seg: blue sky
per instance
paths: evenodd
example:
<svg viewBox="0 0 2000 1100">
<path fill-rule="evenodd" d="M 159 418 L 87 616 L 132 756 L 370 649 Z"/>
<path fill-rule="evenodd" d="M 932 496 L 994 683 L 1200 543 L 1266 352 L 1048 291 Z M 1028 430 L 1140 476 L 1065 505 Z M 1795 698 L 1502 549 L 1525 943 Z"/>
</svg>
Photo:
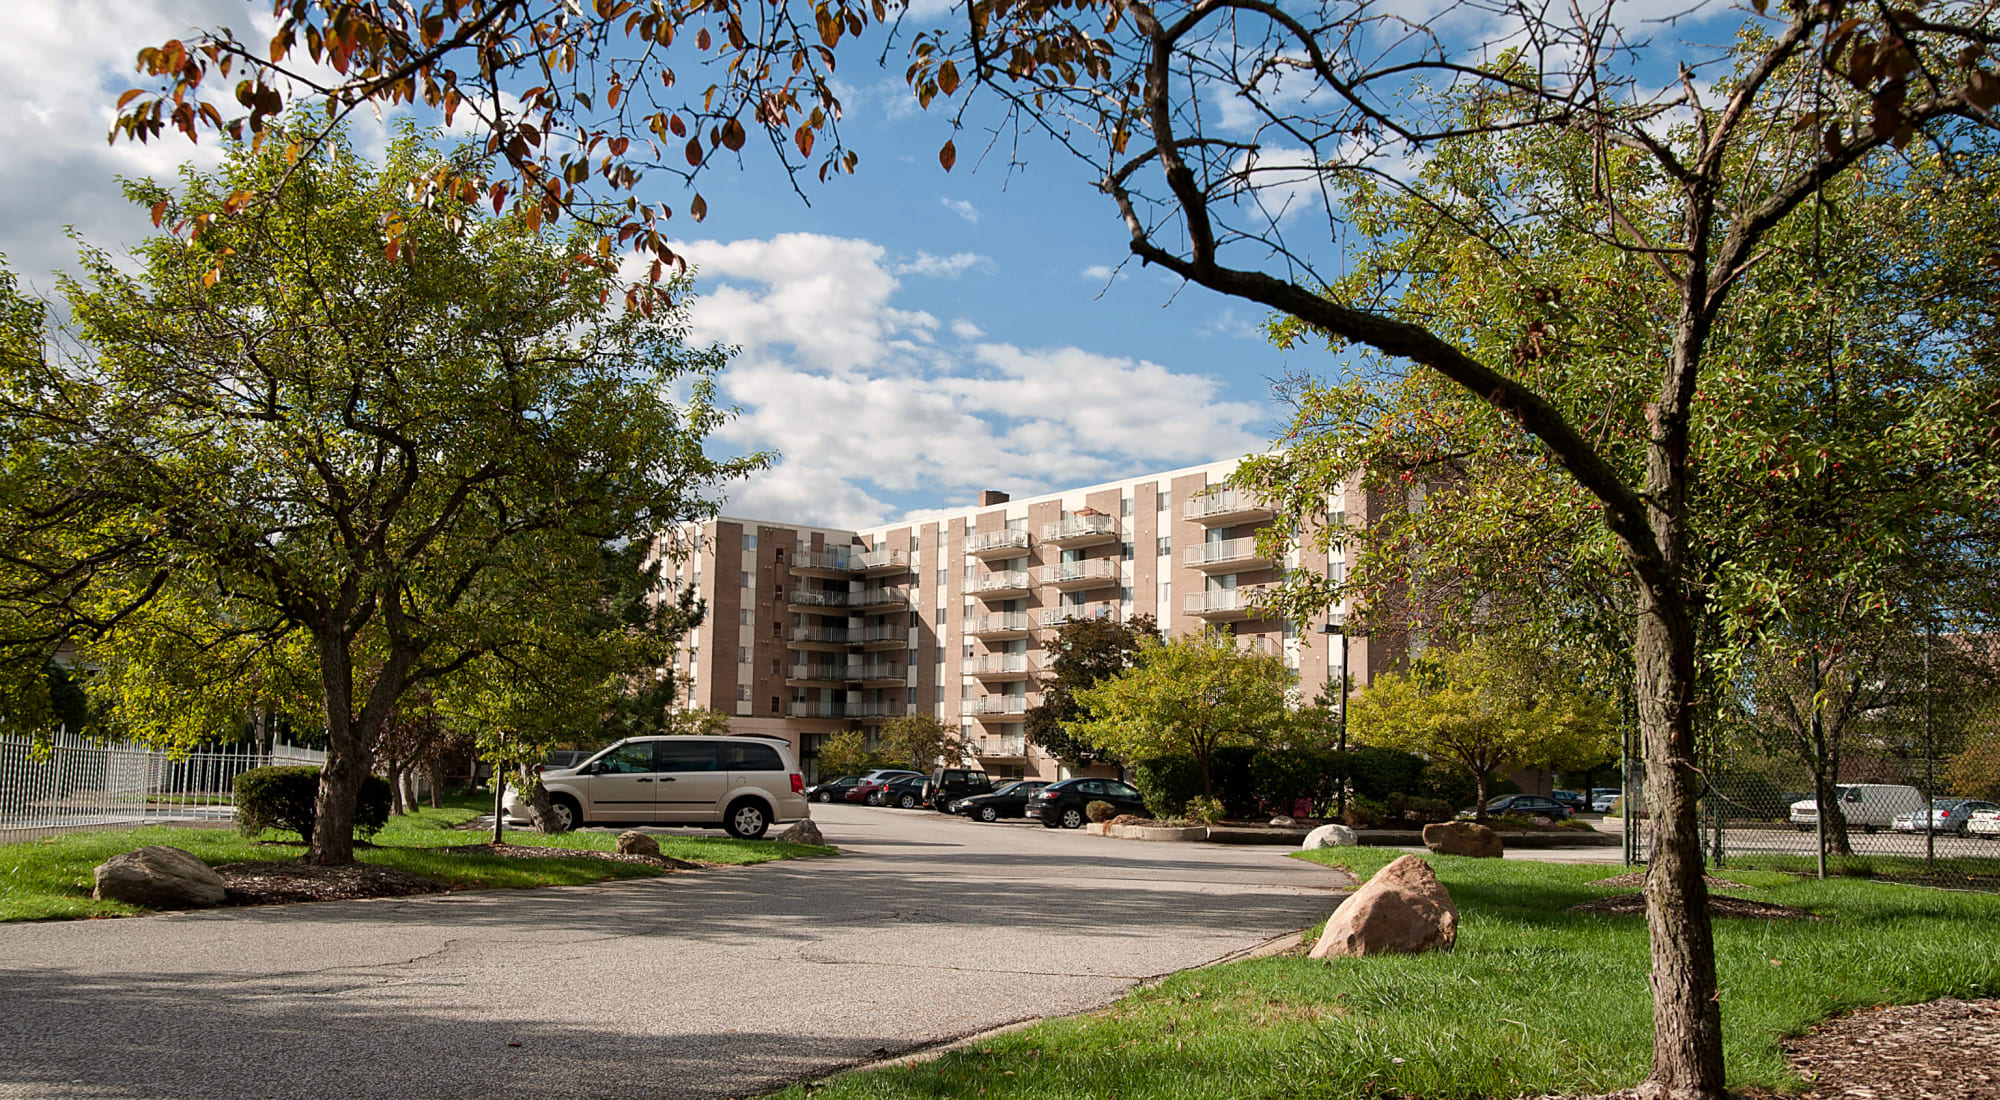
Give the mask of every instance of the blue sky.
<svg viewBox="0 0 2000 1100">
<path fill-rule="evenodd" d="M 743 346 L 724 391 L 745 413 L 720 442 L 727 449 L 775 448 L 785 456 L 770 473 L 732 491 L 731 513 L 855 525 L 967 502 L 983 487 L 1027 494 L 1260 450 L 1278 424 L 1267 380 L 1290 365 L 1256 330 L 1260 314 L 1133 265 L 1110 275 L 1126 259 L 1124 231 L 1111 204 L 1088 185 L 1085 168 L 1054 149 L 1028 147 L 1026 167 L 981 160 L 978 134 L 960 133 L 958 166 L 945 174 L 935 152 L 950 132 L 944 115 L 915 113 L 898 75 L 847 66 L 845 136 L 863 155 L 859 175 L 804 185 L 808 207 L 752 142 L 745 171 L 725 168 L 704 179 L 709 218 L 674 226 L 702 270 L 694 312 L 696 335 Z M 129 61 L 138 48 L 203 26 L 232 25 L 247 39 L 269 6 L 230 0 L 14 0 L 0 19 L 0 72 L 20 106 L 0 118 L 0 138 L 11 152 L 0 169 L 0 250 L 25 284 L 44 293 L 74 254 L 63 227 L 113 250 L 137 240 L 151 227 L 118 196 L 115 175 L 169 175 L 183 159 L 212 165 L 216 150 L 174 138 L 145 147 L 104 142 L 113 99 L 133 83 Z M 653 197 L 684 209 L 688 195 L 663 179 Z"/>
</svg>

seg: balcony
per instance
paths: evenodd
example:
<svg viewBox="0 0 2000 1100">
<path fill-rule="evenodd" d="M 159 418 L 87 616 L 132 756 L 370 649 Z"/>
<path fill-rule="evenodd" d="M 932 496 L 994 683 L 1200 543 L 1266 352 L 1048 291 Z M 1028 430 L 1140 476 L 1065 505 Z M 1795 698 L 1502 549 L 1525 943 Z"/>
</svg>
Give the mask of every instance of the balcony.
<svg viewBox="0 0 2000 1100">
<path fill-rule="evenodd" d="M 1255 522 L 1274 518 L 1276 512 L 1269 505 L 1250 495 L 1235 489 L 1217 489 L 1194 496 L 1185 503 L 1183 514 L 1185 518 L 1205 525 L 1216 525 Z"/>
<path fill-rule="evenodd" d="M 1030 654 L 989 654 L 963 658 L 961 671 L 965 675 L 972 676 L 988 681 L 1011 681 L 1026 680 L 1031 672 Z"/>
<path fill-rule="evenodd" d="M 910 601 L 908 590 L 900 586 L 870 585 L 859 592 L 849 593 L 848 607 L 857 613 L 868 614 L 907 609 Z"/>
<path fill-rule="evenodd" d="M 1274 561 L 1260 552 L 1255 538 L 1235 538 L 1186 547 L 1184 551 L 1184 565 L 1205 572 L 1238 572 L 1268 569 L 1274 567 Z"/>
<path fill-rule="evenodd" d="M 1260 586 L 1247 586 L 1231 589 L 1221 589 L 1185 596 L 1184 613 L 1210 621 L 1227 621 L 1266 617 L 1253 610 L 1252 604 L 1265 590 Z"/>
<path fill-rule="evenodd" d="M 1030 615 L 1022 612 L 981 614 L 967 619 L 964 632 L 971 637 L 1002 640 L 1027 636 L 1031 627 Z"/>
<path fill-rule="evenodd" d="M 1119 537 L 1116 517 L 1102 514 L 1072 514 L 1063 516 L 1058 522 L 1045 524 L 1042 530 L 1043 544 L 1066 548 L 1075 548 L 1117 542 Z"/>
<path fill-rule="evenodd" d="M 790 645 L 795 648 L 832 647 L 845 648 L 853 642 L 850 631 L 844 627 L 806 626 L 794 626 L 789 633 Z"/>
<path fill-rule="evenodd" d="M 1026 554 L 1029 548 L 1029 535 L 1026 530 L 1008 530 L 971 534 L 965 539 L 965 551 L 970 556 L 984 560 L 1008 559 Z"/>
<path fill-rule="evenodd" d="M 1021 696 L 993 695 L 961 701 L 961 714 L 986 717 L 1009 716 L 1022 716 L 1027 708 L 1027 700 Z"/>
<path fill-rule="evenodd" d="M 863 665 L 851 665 L 847 667 L 846 676 L 849 681 L 857 681 L 870 686 L 885 686 L 891 684 L 903 684 L 907 682 L 907 676 L 903 665 L 891 663 L 876 662 Z"/>
<path fill-rule="evenodd" d="M 874 575 L 911 572 L 912 564 L 908 551 L 884 548 L 853 554 L 851 558 L 855 570 L 866 575 Z"/>
<path fill-rule="evenodd" d="M 845 610 L 850 607 L 849 592 L 844 589 L 814 589 L 798 588 L 786 594 L 785 601 L 788 609 L 801 613 L 812 613 L 830 609 Z"/>
<path fill-rule="evenodd" d="M 881 625 L 868 627 L 847 631 L 849 644 L 859 645 L 866 649 L 900 648 L 905 645 L 908 635 L 907 625 L 886 623 Z"/>
<path fill-rule="evenodd" d="M 1001 570 L 976 575 L 967 582 L 966 587 L 968 593 L 983 599 L 1008 599 L 1026 597 L 1030 592 L 1030 578 L 1027 570 Z"/>
<path fill-rule="evenodd" d="M 790 705 L 789 713 L 792 718 L 811 720 L 877 720 L 904 715 L 907 711 L 903 705 L 878 702 L 845 702 L 822 701 L 818 702 L 795 702 Z"/>
<path fill-rule="evenodd" d="M 788 667 L 786 678 L 787 686 L 835 686 L 845 684 L 848 680 L 848 667 L 845 663 L 823 662 L 797 662 Z"/>
<path fill-rule="evenodd" d="M 1085 621 L 1091 620 L 1116 622 L 1120 620 L 1120 609 L 1115 605 L 1098 605 L 1086 607 L 1060 607 L 1039 609 L 1035 614 L 1039 626 L 1049 628 L 1059 627 L 1070 619 Z"/>
<path fill-rule="evenodd" d="M 1040 584 L 1053 586 L 1061 591 L 1073 591 L 1115 585 L 1119 583 L 1119 563 L 1110 559 L 1089 560 L 1059 563 L 1040 567 L 1037 571 L 1037 579 Z"/>
<path fill-rule="evenodd" d="M 909 554 L 903 550 L 880 549 L 864 551 L 857 547 L 842 547 L 823 551 L 797 551 L 789 565 L 790 571 L 797 574 L 832 576 L 878 575 L 909 571 L 911 566 Z"/>
<path fill-rule="evenodd" d="M 974 739 L 972 747 L 975 755 L 984 758 L 1021 758 L 1025 756 L 1026 748 L 1025 737 L 1021 735 L 1012 736 L 981 736 Z"/>
</svg>

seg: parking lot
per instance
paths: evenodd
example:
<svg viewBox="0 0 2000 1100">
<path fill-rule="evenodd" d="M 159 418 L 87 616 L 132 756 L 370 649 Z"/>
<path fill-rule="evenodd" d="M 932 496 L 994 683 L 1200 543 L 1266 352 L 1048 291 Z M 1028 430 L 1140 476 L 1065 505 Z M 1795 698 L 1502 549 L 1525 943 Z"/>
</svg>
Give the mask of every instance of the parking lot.
<svg viewBox="0 0 2000 1100">
<path fill-rule="evenodd" d="M 1110 1002 L 1138 982 L 1253 948 L 1324 918 L 1336 902 L 1338 874 L 1271 848 L 1135 843 L 1018 822 L 983 825 L 934 813 L 817 805 L 813 815 L 842 856 L 596 886 L 164 915 L 139 919 L 10 926 L 0 936 L 0 1097 L 72 1098 L 213 1097 L 744 1097 L 795 1079 L 1035 1016 L 1077 1011 Z"/>
</svg>

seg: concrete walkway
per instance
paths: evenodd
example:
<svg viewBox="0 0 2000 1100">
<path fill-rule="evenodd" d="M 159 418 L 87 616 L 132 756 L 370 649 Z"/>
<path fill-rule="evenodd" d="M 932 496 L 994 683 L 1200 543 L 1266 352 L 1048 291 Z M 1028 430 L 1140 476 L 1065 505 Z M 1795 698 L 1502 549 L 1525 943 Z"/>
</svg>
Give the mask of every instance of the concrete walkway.
<svg viewBox="0 0 2000 1100">
<path fill-rule="evenodd" d="M 1068 1013 L 1111 1002 L 1138 982 L 1245 950 L 1324 918 L 1337 901 L 1338 872 L 1285 857 L 1287 849 L 1120 841 L 1018 823 L 983 825 L 920 811 L 815 806 L 815 817 L 844 856 L 597 886 L 165 915 L 138 919 L 0 926 L 0 1098 L 409 1098 L 746 1097 L 796 1079 L 1034 1016 Z"/>
</svg>

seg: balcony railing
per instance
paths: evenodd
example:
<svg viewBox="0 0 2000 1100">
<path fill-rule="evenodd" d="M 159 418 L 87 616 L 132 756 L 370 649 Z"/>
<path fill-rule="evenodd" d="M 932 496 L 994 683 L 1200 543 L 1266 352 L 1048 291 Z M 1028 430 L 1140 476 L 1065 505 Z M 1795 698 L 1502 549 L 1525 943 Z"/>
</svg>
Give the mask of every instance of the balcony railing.
<svg viewBox="0 0 2000 1100">
<path fill-rule="evenodd" d="M 850 593 L 847 606 L 855 608 L 894 607 L 906 606 L 910 602 L 908 590 L 900 586 L 878 585 L 871 585 L 858 592 Z"/>
<path fill-rule="evenodd" d="M 849 630 L 841 627 L 807 626 L 794 626 L 790 632 L 790 640 L 795 643 L 811 643 L 845 645 L 855 641 Z"/>
<path fill-rule="evenodd" d="M 907 710 L 903 705 L 877 702 L 795 702 L 790 705 L 790 717 L 804 719 L 870 719 L 900 716 Z"/>
<path fill-rule="evenodd" d="M 1044 627 L 1058 627 L 1069 619 L 1109 621 L 1114 622 L 1121 620 L 1119 608 L 1114 605 L 1097 605 L 1086 607 L 1065 607 L 1043 608 L 1035 613 L 1038 625 Z"/>
<path fill-rule="evenodd" d="M 910 567 L 909 553 L 905 550 L 883 548 L 859 553 L 852 556 L 854 569 L 871 572 L 881 570 L 897 569 L 907 571 Z"/>
<path fill-rule="evenodd" d="M 974 742 L 975 755 L 987 757 L 1020 757 L 1025 755 L 1026 748 L 1025 735 L 1021 736 L 988 736 L 976 738 Z"/>
<path fill-rule="evenodd" d="M 1230 589 L 1222 589 L 1187 595 L 1184 602 L 1184 609 L 1187 614 L 1216 618 L 1248 618 L 1253 616 L 1253 605 L 1264 589 L 1255 585 Z"/>
<path fill-rule="evenodd" d="M 1234 538 L 1185 547 L 1184 553 L 1184 565 L 1199 569 L 1228 565 L 1268 564 L 1270 559 L 1260 552 L 1255 538 Z"/>
<path fill-rule="evenodd" d="M 986 696 L 962 701 L 962 713 L 973 715 L 1021 715 L 1025 713 L 1027 702 L 1023 696 Z"/>
<path fill-rule="evenodd" d="M 875 681 L 902 681 L 906 679 L 906 673 L 901 665 L 885 663 L 875 663 L 864 665 L 848 665 L 846 676 L 850 680 Z"/>
<path fill-rule="evenodd" d="M 853 552 L 845 549 L 834 551 L 796 551 L 790 565 L 794 571 L 819 570 L 845 572 L 853 570 Z"/>
<path fill-rule="evenodd" d="M 1059 545 L 1069 545 L 1116 540 L 1118 531 L 1116 518 L 1109 515 L 1076 514 L 1063 516 L 1058 522 L 1044 524 L 1042 531 L 1043 542 Z"/>
<path fill-rule="evenodd" d="M 908 637 L 908 627 L 901 624 L 883 624 L 847 631 L 848 641 L 852 644 L 868 645 L 882 643 L 901 643 Z"/>
<path fill-rule="evenodd" d="M 796 663 L 788 667 L 787 678 L 791 680 L 805 680 L 827 682 L 845 682 L 848 678 L 848 666 L 843 663 Z"/>
<path fill-rule="evenodd" d="M 859 573 L 898 569 L 907 571 L 910 563 L 908 551 L 885 548 L 865 551 L 854 547 L 843 547 L 838 549 L 819 551 L 796 551 L 790 566 L 793 571 L 828 571 L 846 573 Z"/>
<path fill-rule="evenodd" d="M 1275 514 L 1269 505 L 1247 493 L 1234 489 L 1218 489 L 1195 495 L 1185 502 L 1183 515 L 1188 519 L 1200 522 L 1237 519 L 1268 518 Z"/>
<path fill-rule="evenodd" d="M 969 535 L 965 541 L 965 552 L 972 555 L 998 554 L 1004 551 L 1026 551 L 1029 547 L 1029 533 L 1025 530 L 1008 529 L 999 531 L 980 533 Z"/>
<path fill-rule="evenodd" d="M 850 593 L 844 590 L 832 590 L 798 589 L 786 595 L 786 603 L 791 606 L 812 607 L 845 608 L 850 606 Z"/>
<path fill-rule="evenodd" d="M 977 676 L 1024 676 L 1031 670 L 1030 655 L 1024 654 L 987 654 L 964 658 L 962 662 L 962 674 Z"/>
<path fill-rule="evenodd" d="M 967 584 L 967 590 L 974 595 L 988 595 L 1000 593 L 1026 592 L 1029 587 L 1029 573 L 1024 570 L 1002 570 L 975 575 Z"/>
<path fill-rule="evenodd" d="M 1030 615 L 1023 612 L 1010 612 L 978 615 L 966 619 L 965 632 L 968 636 L 978 637 L 1014 634 L 1025 634 L 1031 627 Z"/>
<path fill-rule="evenodd" d="M 1038 582 L 1045 585 L 1054 585 L 1060 588 L 1081 588 L 1116 583 L 1119 578 L 1119 567 L 1117 562 L 1107 559 L 1093 559 L 1084 561 L 1064 562 L 1039 567 L 1037 574 Z"/>
</svg>

